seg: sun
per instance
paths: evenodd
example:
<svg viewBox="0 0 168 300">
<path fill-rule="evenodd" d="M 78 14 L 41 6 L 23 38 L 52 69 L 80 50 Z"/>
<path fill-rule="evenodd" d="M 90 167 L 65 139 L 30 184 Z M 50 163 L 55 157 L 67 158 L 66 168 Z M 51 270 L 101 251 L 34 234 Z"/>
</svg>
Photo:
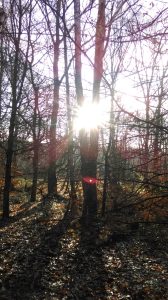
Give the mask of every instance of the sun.
<svg viewBox="0 0 168 300">
<path fill-rule="evenodd" d="M 101 105 L 96 103 L 90 102 L 86 102 L 86 100 L 82 106 L 78 108 L 75 119 L 74 120 L 74 128 L 77 132 L 78 131 L 82 129 L 86 129 L 84 130 L 89 131 L 92 129 L 95 129 L 102 125 L 104 121 L 104 114 L 102 110 Z"/>
</svg>

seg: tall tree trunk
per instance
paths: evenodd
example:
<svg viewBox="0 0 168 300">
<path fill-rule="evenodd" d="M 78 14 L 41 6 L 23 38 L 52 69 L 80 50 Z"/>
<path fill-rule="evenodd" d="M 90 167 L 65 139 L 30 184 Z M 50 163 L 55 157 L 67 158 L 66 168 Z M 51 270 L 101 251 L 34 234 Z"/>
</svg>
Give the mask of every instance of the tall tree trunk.
<svg viewBox="0 0 168 300">
<path fill-rule="evenodd" d="M 32 10 L 29 11 L 29 23 L 27 27 L 28 28 L 27 39 L 27 45 L 25 51 L 24 62 L 21 70 L 20 63 L 20 44 L 22 31 L 23 19 L 23 15 L 27 13 L 27 10 L 23 13 L 21 1 L 20 0 L 18 4 L 14 3 L 10 3 L 11 6 L 15 5 L 14 10 L 11 9 L 10 17 L 13 30 L 11 36 L 11 40 L 13 44 L 14 48 L 14 55 L 13 64 L 11 64 L 11 76 L 10 80 L 11 88 L 11 105 L 12 105 L 10 118 L 9 129 L 9 133 L 7 141 L 6 159 L 5 176 L 4 194 L 3 203 L 3 218 L 9 218 L 9 196 L 11 185 L 11 171 L 14 148 L 15 135 L 16 131 L 16 118 L 17 114 L 18 104 L 21 100 L 23 90 L 24 82 L 26 76 L 28 60 L 29 53 L 30 39 L 31 16 Z M 11 11 L 15 11 L 15 16 Z"/>
<path fill-rule="evenodd" d="M 12 106 L 12 111 L 10 121 L 9 133 L 7 146 L 6 155 L 5 177 L 4 191 L 3 200 L 3 217 L 4 219 L 9 217 L 9 196 L 11 185 L 11 171 L 13 154 L 14 136 L 15 125 L 16 113 L 16 106 L 14 102 Z"/>
<path fill-rule="evenodd" d="M 17 84 L 18 78 L 19 58 L 19 37 L 15 45 L 15 56 L 13 73 L 12 92 L 12 108 L 10 120 L 9 133 L 7 145 L 6 156 L 5 177 L 4 193 L 3 206 L 3 218 L 8 218 L 9 216 L 9 196 L 11 185 L 11 173 L 13 154 L 13 149 L 15 137 L 15 128 L 16 122 L 17 102 Z"/>
<path fill-rule="evenodd" d="M 0 30 L 0 126 L 1 124 L 2 119 L 1 121 L 2 116 L 1 111 L 2 113 L 2 89 L 3 91 L 2 87 L 3 79 L 4 63 L 3 47 L 3 34 Z"/>
<path fill-rule="evenodd" d="M 99 136 L 98 129 L 91 129 L 88 136 L 84 129 L 81 129 L 79 136 L 80 140 L 81 167 L 81 171 L 82 179 L 84 200 L 83 209 L 83 219 L 92 221 L 97 214 L 97 188 L 96 184 L 97 170 L 98 144 L 98 138 Z M 101 79 L 102 79 L 103 69 L 104 44 L 105 34 L 105 0 L 99 0 L 98 15 L 96 27 L 95 44 L 94 72 L 93 93 L 93 102 L 98 104 L 99 100 L 99 95 Z M 82 106 L 83 100 L 83 93 L 81 73 L 81 40 L 80 17 L 80 0 L 75 0 L 74 3 L 75 29 L 75 77 L 76 89 L 78 104 Z"/>
<path fill-rule="evenodd" d="M 97 189 L 96 184 L 97 170 L 97 166 L 98 144 L 98 131 L 95 129 L 91 130 L 90 131 L 90 136 L 88 137 L 84 129 L 81 133 L 81 139 L 80 137 L 81 143 L 81 173 L 83 181 L 84 205 L 83 208 L 83 216 L 84 220 L 88 221 L 92 221 L 96 215 L 97 213 Z"/>
<path fill-rule="evenodd" d="M 0 127 L 1 125 L 2 117 L 1 112 L 2 114 L 2 89 L 3 91 L 2 87 L 4 71 L 4 55 L 3 51 L 4 37 L 3 39 L 4 32 L 4 28 L 2 28 L 6 25 L 3 23 L 1 24 L 0 25 Z M 4 1 L 1 1 L 1 9 L 3 12 L 3 14 L 5 14 L 4 5 Z"/>
<path fill-rule="evenodd" d="M 108 153 L 106 150 L 105 157 L 104 172 L 103 188 L 102 202 L 102 206 L 101 213 L 103 217 L 105 214 L 106 208 L 107 196 L 108 180 L 109 167 L 108 160 Z"/>
<path fill-rule="evenodd" d="M 66 32 L 66 28 L 64 25 L 64 54 L 65 72 L 66 92 L 66 96 L 67 114 L 68 128 L 67 128 L 69 140 L 68 143 L 68 178 L 70 185 L 70 190 L 71 206 L 72 214 L 75 215 L 77 211 L 77 198 L 75 185 L 74 166 L 73 147 L 73 131 L 72 116 L 71 112 L 70 95 L 69 75 L 68 70 L 68 60 L 67 45 Z M 63 7 L 64 15 L 64 20 L 65 18 L 65 4 Z"/>
<path fill-rule="evenodd" d="M 74 0 L 74 15 L 75 35 L 75 81 L 76 93 L 77 101 L 79 106 L 82 106 L 84 100 L 83 95 L 82 77 L 81 74 L 82 65 L 81 60 L 81 30 L 80 11 L 80 0 Z M 87 147 L 87 142 L 85 133 L 83 129 L 81 129 L 79 134 L 80 146 L 81 166 L 81 174 L 83 179 L 83 168 L 85 156 L 85 147 Z M 83 194 L 84 198 L 83 209 L 85 209 L 85 190 L 83 185 Z"/>
<path fill-rule="evenodd" d="M 48 179 L 48 194 L 58 193 L 57 192 L 57 187 L 56 166 L 56 132 L 57 120 L 59 105 L 59 90 L 60 84 L 58 71 L 59 53 L 60 38 L 59 35 L 59 24 L 60 20 L 59 18 L 60 12 L 60 8 L 61 0 L 58 0 L 56 10 L 57 14 L 56 23 L 56 39 L 54 43 L 54 60 L 53 67 L 54 83 L 54 87 L 53 104 L 51 118 L 50 132 L 49 151 L 48 150 L 49 156 Z"/>
<path fill-rule="evenodd" d="M 99 99 L 100 85 L 103 73 L 103 63 L 104 51 L 105 31 L 105 0 L 99 0 L 98 15 L 96 27 L 95 45 L 95 49 L 94 68 L 94 73 L 93 92 L 93 102 L 99 103 Z"/>
<path fill-rule="evenodd" d="M 95 46 L 94 70 L 93 93 L 93 102 L 98 104 L 99 100 L 100 86 L 103 73 L 103 62 L 104 52 L 105 30 L 105 0 L 99 0 L 98 14 L 96 27 Z M 97 214 L 98 203 L 97 202 L 97 187 L 96 185 L 97 171 L 98 146 L 99 132 L 98 128 L 90 130 L 90 142 L 89 155 L 87 163 L 85 167 L 87 171 L 87 176 L 95 179 L 91 184 L 87 182 L 85 184 L 85 188 L 87 192 L 88 215 L 92 220 Z"/>
<path fill-rule="evenodd" d="M 154 139 L 154 158 L 153 169 L 154 173 L 157 173 L 159 168 L 160 163 L 159 154 L 159 138 L 160 132 L 159 127 L 161 124 L 161 118 L 162 120 L 161 111 L 162 97 L 160 94 L 158 98 L 158 103 L 156 113 L 156 124 L 157 126 L 155 130 Z M 155 178 L 156 181 L 158 181 L 157 175 Z"/>
<path fill-rule="evenodd" d="M 149 95 L 147 95 L 146 104 L 146 128 L 144 144 L 144 182 L 147 183 L 148 183 L 149 175 L 149 143 L 150 133 L 149 116 L 150 102 Z"/>
<path fill-rule="evenodd" d="M 82 77 L 81 72 L 82 68 L 81 57 L 81 32 L 80 9 L 80 0 L 74 0 L 74 15 L 75 25 L 74 23 L 75 31 L 75 83 L 77 99 L 78 105 L 82 105 L 84 100 L 83 95 Z"/>
<path fill-rule="evenodd" d="M 34 87 L 35 101 L 34 111 L 33 122 L 33 176 L 31 194 L 30 201 L 33 202 L 37 201 L 36 200 L 37 187 L 38 173 L 39 152 L 39 136 L 40 126 L 37 126 L 38 118 L 38 111 L 39 113 L 38 106 L 39 98 L 38 87 Z"/>
</svg>

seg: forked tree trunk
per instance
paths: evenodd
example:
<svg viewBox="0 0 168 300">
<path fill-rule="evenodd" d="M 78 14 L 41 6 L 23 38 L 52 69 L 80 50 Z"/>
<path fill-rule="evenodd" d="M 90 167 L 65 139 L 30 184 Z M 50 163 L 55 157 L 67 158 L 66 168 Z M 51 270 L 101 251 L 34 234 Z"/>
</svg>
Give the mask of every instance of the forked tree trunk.
<svg viewBox="0 0 168 300">
<path fill-rule="evenodd" d="M 92 221 L 97 214 L 97 188 L 96 184 L 97 172 L 98 142 L 99 133 L 97 129 L 90 130 L 89 137 L 83 128 L 82 129 L 79 136 L 80 140 L 81 167 L 82 182 L 83 188 L 84 201 L 83 208 L 83 216 L 84 220 Z M 94 72 L 93 93 L 93 102 L 98 103 L 99 101 L 100 84 L 101 82 L 103 71 L 104 42 L 105 36 L 105 0 L 99 0 L 98 15 L 96 27 L 95 44 Z M 75 0 L 74 3 L 75 29 L 75 78 L 77 99 L 80 106 L 83 102 L 83 93 L 81 73 L 81 41 L 80 18 L 80 0 Z"/>
</svg>

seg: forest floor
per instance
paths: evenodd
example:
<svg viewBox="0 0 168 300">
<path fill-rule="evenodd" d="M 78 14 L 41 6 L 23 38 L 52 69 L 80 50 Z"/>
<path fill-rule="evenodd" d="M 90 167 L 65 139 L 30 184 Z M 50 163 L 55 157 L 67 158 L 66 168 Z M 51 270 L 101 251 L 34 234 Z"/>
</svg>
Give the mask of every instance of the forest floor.
<svg viewBox="0 0 168 300">
<path fill-rule="evenodd" d="M 67 299 L 72 300 L 93 299 L 97 300 L 102 299 L 120 300 L 118 299 L 149 300 L 147 299 L 159 300 L 168 299 L 168 237 L 166 225 L 147 224 L 141 224 L 137 230 L 131 230 L 123 223 L 115 222 L 116 217 L 119 222 L 120 216 L 111 216 L 113 222 L 106 223 L 100 220 L 91 226 L 82 226 L 78 220 L 71 222 L 69 218 L 63 218 L 66 206 L 64 202 L 58 201 L 55 199 L 51 199 L 44 202 L 30 203 L 17 203 L 11 206 L 12 211 L 10 220 L 5 223 L 1 221 L 0 234 L 0 300 L 23 300 L 32 299 L 45 300 Z"/>
</svg>

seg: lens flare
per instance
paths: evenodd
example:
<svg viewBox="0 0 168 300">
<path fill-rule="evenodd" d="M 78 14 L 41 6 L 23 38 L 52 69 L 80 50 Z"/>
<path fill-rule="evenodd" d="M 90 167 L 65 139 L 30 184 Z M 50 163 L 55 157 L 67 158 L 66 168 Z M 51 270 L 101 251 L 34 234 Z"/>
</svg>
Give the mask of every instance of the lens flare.
<svg viewBox="0 0 168 300">
<path fill-rule="evenodd" d="M 92 177 L 88 177 L 90 176 L 86 177 L 83 177 L 83 181 L 89 184 L 96 184 L 97 183 L 97 179 Z"/>
</svg>

